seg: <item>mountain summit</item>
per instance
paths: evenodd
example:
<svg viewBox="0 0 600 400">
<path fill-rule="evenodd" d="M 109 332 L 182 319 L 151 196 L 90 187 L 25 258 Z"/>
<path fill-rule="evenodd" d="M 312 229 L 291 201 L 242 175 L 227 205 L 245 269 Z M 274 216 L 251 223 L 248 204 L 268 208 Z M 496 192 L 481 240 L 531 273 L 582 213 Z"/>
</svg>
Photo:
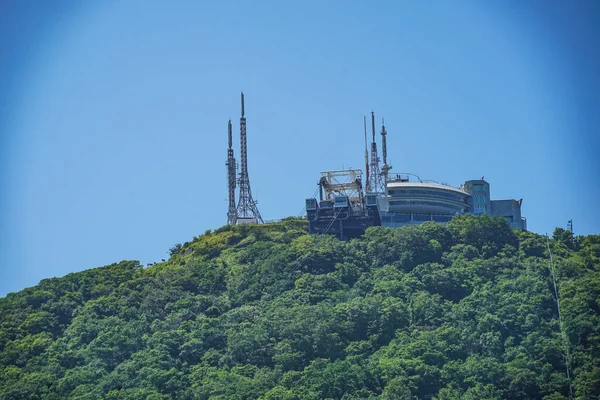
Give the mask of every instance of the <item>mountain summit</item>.
<svg viewBox="0 0 600 400">
<path fill-rule="evenodd" d="M 40 281 L 37 286 L 0 298 L 0 399 L 483 399 L 568 399 L 571 385 L 577 399 L 592 399 L 600 393 L 600 235 L 574 238 L 570 232 L 557 228 L 547 248 L 546 236 L 512 230 L 503 218 L 457 216 L 446 225 L 431 223 L 397 229 L 370 227 L 361 238 L 343 242 L 330 235 L 307 235 L 305 220 L 291 218 L 265 225 L 226 226 L 173 247 L 168 261 L 145 268 L 134 260 Z M 555 280 L 560 298 L 563 336 L 554 291 Z M 555 261 L 553 275 L 548 250 Z"/>
</svg>

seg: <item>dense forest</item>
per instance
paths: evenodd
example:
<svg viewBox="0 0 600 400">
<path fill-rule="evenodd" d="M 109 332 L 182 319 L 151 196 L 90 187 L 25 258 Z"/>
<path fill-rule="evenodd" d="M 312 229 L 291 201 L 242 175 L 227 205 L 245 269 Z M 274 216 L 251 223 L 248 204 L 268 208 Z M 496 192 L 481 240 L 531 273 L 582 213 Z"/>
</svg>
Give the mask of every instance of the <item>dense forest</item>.
<svg viewBox="0 0 600 400">
<path fill-rule="evenodd" d="M 0 399 L 454 399 L 568 399 L 572 388 L 573 399 L 600 399 L 600 235 L 577 237 L 558 227 L 549 241 L 560 300 L 563 334 L 556 303 L 553 275 L 545 236 L 512 230 L 502 218 L 456 216 L 447 226 L 431 223 L 395 229 L 372 227 L 359 239 L 341 241 L 329 235 L 307 235 L 305 221 L 293 218 L 265 225 L 224 227 L 172 248 L 169 260 L 147 268 L 132 260 L 41 281 L 37 286 L 0 298 Z"/>
</svg>

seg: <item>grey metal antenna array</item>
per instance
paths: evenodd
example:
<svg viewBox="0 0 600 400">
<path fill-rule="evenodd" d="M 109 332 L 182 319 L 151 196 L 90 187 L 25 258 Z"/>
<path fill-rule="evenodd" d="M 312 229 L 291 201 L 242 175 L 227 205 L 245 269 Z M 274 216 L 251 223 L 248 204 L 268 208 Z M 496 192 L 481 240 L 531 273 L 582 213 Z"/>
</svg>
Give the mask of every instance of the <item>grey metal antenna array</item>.
<svg viewBox="0 0 600 400">
<path fill-rule="evenodd" d="M 246 126 L 246 122 L 244 104 L 244 95 L 242 91 L 241 96 L 241 107 L 240 130 L 240 138 L 241 144 L 240 148 L 241 156 L 241 169 L 239 177 L 239 184 L 240 190 L 239 195 L 239 199 L 237 207 L 237 218 L 236 223 L 240 223 L 240 219 L 249 220 L 254 218 L 256 219 L 255 223 L 263 223 L 263 220 L 255 202 L 252 197 L 248 173 L 247 160 L 247 147 Z"/>
<path fill-rule="evenodd" d="M 384 120 L 382 117 L 382 126 L 381 130 L 382 142 L 382 148 L 383 164 L 381 168 L 384 181 L 384 187 L 387 191 L 387 186 L 388 172 L 393 168 L 387 164 L 387 132 L 384 124 Z"/>
<path fill-rule="evenodd" d="M 226 165 L 227 165 L 228 179 L 228 200 L 229 202 L 228 207 L 227 220 L 229 225 L 235 225 L 237 218 L 237 212 L 235 200 L 236 176 L 236 162 L 234 156 L 234 151 L 232 146 L 233 142 L 232 137 L 232 124 L 230 119 L 228 122 L 228 153 Z"/>
<path fill-rule="evenodd" d="M 371 161 L 369 179 L 368 186 L 371 192 L 378 193 L 385 193 L 385 188 L 380 169 L 379 164 L 380 160 L 378 156 L 377 147 L 375 137 L 375 121 L 374 112 L 372 112 L 372 132 L 371 155 Z"/>
</svg>

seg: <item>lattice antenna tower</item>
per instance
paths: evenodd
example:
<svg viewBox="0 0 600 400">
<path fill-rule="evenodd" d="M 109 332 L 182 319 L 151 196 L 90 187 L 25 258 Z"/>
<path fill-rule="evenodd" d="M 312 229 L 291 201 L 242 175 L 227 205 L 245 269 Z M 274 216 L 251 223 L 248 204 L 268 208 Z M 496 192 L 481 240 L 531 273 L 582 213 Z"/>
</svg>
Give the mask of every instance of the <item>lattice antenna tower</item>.
<svg viewBox="0 0 600 400">
<path fill-rule="evenodd" d="M 378 156 L 376 141 L 375 136 L 375 121 L 374 112 L 372 112 L 372 132 L 371 155 L 371 161 L 369 178 L 368 187 L 370 192 L 377 193 L 381 193 L 385 192 L 385 188 L 380 169 L 379 164 L 380 160 Z"/>
<path fill-rule="evenodd" d="M 363 117 L 364 123 L 364 132 L 365 154 L 365 161 L 366 183 L 366 192 L 370 192 L 369 170 L 369 159 L 368 155 L 367 136 L 367 129 L 366 116 Z"/>
<path fill-rule="evenodd" d="M 387 164 L 387 132 L 384 124 L 384 120 L 382 117 L 382 126 L 381 130 L 382 142 L 382 148 L 383 164 L 381 168 L 382 173 L 384 182 L 385 188 L 387 188 L 388 173 L 393 167 Z"/>
<path fill-rule="evenodd" d="M 241 170 L 239 176 L 239 199 L 237 207 L 237 218 L 236 223 L 240 223 L 240 219 L 249 220 L 255 219 L 254 223 L 263 223 L 263 220 L 255 202 L 252 197 L 248 173 L 247 160 L 247 147 L 246 124 L 244 101 L 244 95 L 242 91 L 241 96 L 241 107 L 240 130 L 240 139 L 241 143 L 240 147 L 241 159 Z"/>
<path fill-rule="evenodd" d="M 235 200 L 236 178 L 236 171 L 237 173 L 236 162 L 234 156 L 233 144 L 232 135 L 232 124 L 230 119 L 228 122 L 228 148 L 227 159 L 226 166 L 227 164 L 228 182 L 228 202 L 227 223 L 230 225 L 235 225 L 237 218 L 237 212 Z"/>
</svg>

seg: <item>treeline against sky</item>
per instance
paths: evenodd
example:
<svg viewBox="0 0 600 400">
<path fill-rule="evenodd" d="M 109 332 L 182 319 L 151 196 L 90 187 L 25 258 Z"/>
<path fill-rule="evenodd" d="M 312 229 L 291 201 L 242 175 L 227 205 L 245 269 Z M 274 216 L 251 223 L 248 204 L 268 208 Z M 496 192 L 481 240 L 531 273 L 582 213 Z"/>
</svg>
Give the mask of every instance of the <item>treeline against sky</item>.
<svg viewBox="0 0 600 400">
<path fill-rule="evenodd" d="M 545 236 L 512 230 L 501 218 L 457 216 L 447 226 L 431 223 L 397 229 L 370 227 L 362 238 L 344 242 L 330 236 L 306 235 L 306 221 L 293 218 L 267 225 L 224 227 L 172 248 L 170 260 L 145 269 L 133 260 L 41 281 L 37 286 L 0 298 L 0 399 L 477 399 L 566 399 L 570 395 L 565 362 L 569 364 L 573 393 L 577 399 L 594 399 L 600 392 L 600 234 L 576 238 L 568 231 L 558 228 L 549 242 L 554 260 L 565 336 L 561 332 Z"/>
</svg>

